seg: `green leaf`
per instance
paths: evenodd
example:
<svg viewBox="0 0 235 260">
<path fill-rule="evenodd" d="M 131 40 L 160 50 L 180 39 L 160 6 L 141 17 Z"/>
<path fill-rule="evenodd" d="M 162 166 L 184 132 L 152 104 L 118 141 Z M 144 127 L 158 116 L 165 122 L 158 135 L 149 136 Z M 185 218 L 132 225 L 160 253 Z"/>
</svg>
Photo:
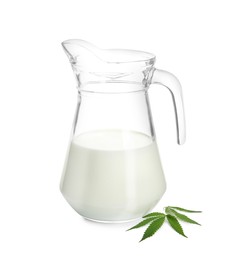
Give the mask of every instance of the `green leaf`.
<svg viewBox="0 0 235 260">
<path fill-rule="evenodd" d="M 183 236 L 187 238 L 179 221 L 180 220 L 193 224 L 195 224 L 200 225 L 200 224 L 187 216 L 180 213 L 177 211 L 180 211 L 192 213 L 201 213 L 201 211 L 195 211 L 182 208 L 178 207 L 169 206 L 164 208 L 165 214 L 160 212 L 153 212 L 143 216 L 143 220 L 141 222 L 127 230 L 127 231 L 138 228 L 148 225 L 147 229 L 146 229 L 142 238 L 139 242 L 140 242 L 154 235 L 161 227 L 164 223 L 166 218 L 167 218 L 169 225 L 178 233 Z"/>
<path fill-rule="evenodd" d="M 150 217 L 152 218 L 148 218 L 144 220 L 136 225 L 127 230 L 128 231 L 134 229 L 139 228 L 151 222 L 157 218 L 153 217 Z"/>
<path fill-rule="evenodd" d="M 167 214 L 167 219 L 172 228 L 178 233 L 183 236 L 187 238 L 187 237 L 184 233 L 182 228 L 176 217 L 173 216 L 169 214 Z"/>
<path fill-rule="evenodd" d="M 199 223 L 191 219 L 185 215 L 181 214 L 176 211 L 172 209 L 171 208 L 171 212 L 179 219 L 185 222 L 189 222 L 188 223 L 200 225 Z"/>
<path fill-rule="evenodd" d="M 183 208 L 170 206 L 166 208 L 170 208 L 173 209 L 180 211 L 191 213 L 200 213 L 203 211 L 198 211 L 188 210 Z"/>
<path fill-rule="evenodd" d="M 144 216 L 143 217 L 143 218 L 154 217 L 162 217 L 166 215 L 163 213 L 158 212 L 154 212 L 149 214 L 148 214 Z"/>
<path fill-rule="evenodd" d="M 139 242 L 140 242 L 146 239 L 147 238 L 148 238 L 155 234 L 157 230 L 161 229 L 160 228 L 163 224 L 165 220 L 165 215 L 163 216 L 158 218 L 151 223 L 144 233 L 143 237 L 142 238 Z"/>
</svg>

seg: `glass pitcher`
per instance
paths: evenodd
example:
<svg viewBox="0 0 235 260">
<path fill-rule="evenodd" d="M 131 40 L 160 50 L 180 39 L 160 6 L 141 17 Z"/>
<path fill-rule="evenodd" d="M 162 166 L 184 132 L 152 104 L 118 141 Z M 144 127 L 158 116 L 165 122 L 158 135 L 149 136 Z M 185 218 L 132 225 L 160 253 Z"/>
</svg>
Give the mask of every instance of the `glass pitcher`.
<svg viewBox="0 0 235 260">
<path fill-rule="evenodd" d="M 154 68 L 155 56 L 146 52 L 122 49 L 101 49 L 83 40 L 66 40 L 62 45 L 69 59 L 77 81 L 78 101 L 70 141 L 60 185 L 63 196 L 76 212 L 85 218 L 96 221 L 105 222 L 118 222 L 134 220 L 141 217 L 152 209 L 162 197 L 166 189 L 166 183 L 159 155 L 148 96 L 148 89 L 151 84 L 161 84 L 169 89 L 173 99 L 177 129 L 177 140 L 179 144 L 183 144 L 185 140 L 185 121 L 181 87 L 179 82 L 175 76 L 168 72 Z"/>
</svg>

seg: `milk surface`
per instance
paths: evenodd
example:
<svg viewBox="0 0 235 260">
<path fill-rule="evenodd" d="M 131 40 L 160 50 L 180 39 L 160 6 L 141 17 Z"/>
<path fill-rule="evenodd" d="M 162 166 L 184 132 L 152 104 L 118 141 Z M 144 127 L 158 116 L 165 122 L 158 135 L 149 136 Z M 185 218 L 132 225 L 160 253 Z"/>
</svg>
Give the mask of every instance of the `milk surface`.
<svg viewBox="0 0 235 260">
<path fill-rule="evenodd" d="M 61 191 L 68 202 L 80 215 L 93 220 L 112 222 L 125 221 L 141 217 L 154 207 L 164 193 L 166 188 L 165 180 L 156 143 L 149 136 L 136 132 L 116 130 L 99 131 L 89 132 L 74 137 L 71 143 L 61 182 Z"/>
</svg>

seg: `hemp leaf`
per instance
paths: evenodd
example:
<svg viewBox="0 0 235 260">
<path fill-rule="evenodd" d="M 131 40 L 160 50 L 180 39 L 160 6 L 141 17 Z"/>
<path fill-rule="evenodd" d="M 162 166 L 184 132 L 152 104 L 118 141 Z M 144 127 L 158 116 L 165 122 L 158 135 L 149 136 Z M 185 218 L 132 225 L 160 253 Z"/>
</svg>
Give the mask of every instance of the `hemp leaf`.
<svg viewBox="0 0 235 260">
<path fill-rule="evenodd" d="M 166 215 L 163 213 L 158 212 L 154 212 L 149 214 L 148 214 L 144 216 L 143 217 L 143 218 L 154 217 L 161 217 Z"/>
<path fill-rule="evenodd" d="M 183 214 L 179 213 L 176 211 L 172 209 L 170 211 L 171 214 L 178 218 L 178 219 L 188 223 L 200 225 L 199 223 L 195 221 Z"/>
<path fill-rule="evenodd" d="M 172 228 L 178 233 L 187 238 L 187 236 L 185 235 L 181 225 L 180 224 L 176 217 L 172 216 L 174 215 L 167 214 L 167 219 Z"/>
<path fill-rule="evenodd" d="M 180 211 L 191 213 L 202 213 L 202 211 L 197 211 L 189 210 L 182 208 L 178 207 L 168 206 L 168 208 L 174 209 Z"/>
<path fill-rule="evenodd" d="M 146 219 L 141 222 L 138 224 L 127 230 L 127 231 L 141 227 L 151 222 L 156 219 L 155 217 L 151 217 L 151 218 Z"/>
<path fill-rule="evenodd" d="M 164 208 L 165 212 L 166 213 L 157 212 L 153 212 L 143 216 L 144 221 L 143 219 L 141 222 L 127 230 L 127 231 L 138 228 L 148 225 L 147 229 L 146 229 L 142 238 L 139 242 L 140 242 L 154 235 L 161 227 L 164 223 L 166 219 L 167 220 L 170 226 L 179 234 L 187 238 L 179 221 L 183 221 L 191 224 L 195 224 L 200 225 L 199 223 L 193 220 L 185 215 L 178 212 L 178 211 L 192 213 L 201 213 L 201 211 L 197 211 L 189 210 L 183 208 L 177 207 L 169 206 Z"/>
<path fill-rule="evenodd" d="M 142 238 L 139 242 L 140 242 L 151 236 L 155 234 L 158 229 L 160 229 L 160 228 L 163 224 L 165 220 L 165 216 L 161 216 L 163 217 L 158 218 L 151 223 L 144 233 L 144 234 Z"/>
</svg>

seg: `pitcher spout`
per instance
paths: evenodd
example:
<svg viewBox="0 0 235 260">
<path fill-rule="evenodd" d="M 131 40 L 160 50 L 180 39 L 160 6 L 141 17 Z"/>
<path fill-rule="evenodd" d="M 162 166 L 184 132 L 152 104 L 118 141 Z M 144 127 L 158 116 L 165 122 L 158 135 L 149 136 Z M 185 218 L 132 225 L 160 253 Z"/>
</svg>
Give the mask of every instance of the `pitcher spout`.
<svg viewBox="0 0 235 260">
<path fill-rule="evenodd" d="M 92 44 L 86 41 L 78 39 L 67 40 L 61 43 L 72 65 L 76 66 L 79 70 L 92 72 L 103 71 L 107 72 L 110 71 L 115 72 L 135 70 L 143 71 L 146 67 L 153 66 L 155 61 L 155 56 L 150 53 L 139 51 L 130 50 L 122 49 L 103 49 L 99 48 Z"/>
<path fill-rule="evenodd" d="M 65 51 L 69 58 L 70 62 L 74 64 L 79 62 L 84 64 L 84 66 L 86 62 L 101 60 L 101 58 L 99 54 L 101 51 L 99 48 L 92 44 L 86 41 L 77 39 L 73 39 L 71 40 L 67 40 L 61 43 Z"/>
</svg>

